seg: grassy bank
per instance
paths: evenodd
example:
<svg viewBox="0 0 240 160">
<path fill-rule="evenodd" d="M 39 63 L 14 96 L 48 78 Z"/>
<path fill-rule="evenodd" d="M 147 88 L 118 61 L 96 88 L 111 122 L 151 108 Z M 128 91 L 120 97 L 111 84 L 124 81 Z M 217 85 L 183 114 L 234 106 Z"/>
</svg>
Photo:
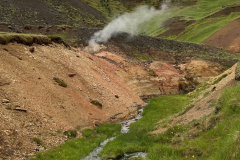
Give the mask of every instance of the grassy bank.
<svg viewBox="0 0 240 160">
<path fill-rule="evenodd" d="M 171 142 L 171 137 L 177 132 L 182 132 L 183 130 L 182 126 L 176 127 L 178 128 L 172 128 L 167 131 L 165 135 L 161 135 L 157 137 L 149 136 L 149 132 L 153 130 L 157 122 L 164 118 L 174 114 L 182 110 L 187 103 L 188 103 L 189 99 L 186 95 L 170 95 L 172 96 L 167 96 L 151 99 L 150 102 L 151 102 L 144 110 L 142 119 L 130 125 L 130 130 L 127 134 L 123 134 L 118 137 L 113 141 L 108 143 L 104 148 L 100 154 L 101 158 L 115 158 L 119 155 L 121 155 L 126 152 L 147 151 L 154 145 L 158 143 L 163 143 L 163 144 Z M 175 129 L 174 133 L 173 129 Z"/>
<path fill-rule="evenodd" d="M 97 147 L 98 147 L 101 142 L 108 138 L 116 136 L 120 134 L 121 126 L 120 124 L 104 124 L 103 126 L 97 127 L 93 129 L 87 129 L 83 130 L 82 134 L 82 138 L 80 138 L 68 141 L 65 143 L 57 147 L 55 147 L 47 151 L 42 153 L 38 153 L 35 158 L 32 158 L 32 160 L 58 160 L 62 159 L 67 160 L 78 160 L 85 157 L 93 150 Z"/>
<path fill-rule="evenodd" d="M 196 30 L 196 32 L 200 32 L 200 31 L 204 32 L 204 37 L 208 37 L 215 32 L 223 27 L 227 24 L 234 20 L 234 18 L 229 16 L 230 19 L 227 17 L 224 18 L 224 17 L 213 19 L 218 24 L 212 24 L 212 27 L 208 26 L 210 23 L 203 21 L 203 22 L 201 20 L 219 11 L 224 9 L 223 6 L 239 5 L 240 3 L 238 0 L 233 0 L 229 1 L 219 0 L 212 1 L 206 0 L 197 0 L 196 4 L 194 5 L 189 6 L 185 7 L 181 6 L 172 6 L 168 11 L 163 14 L 160 14 L 151 19 L 148 23 L 144 23 L 139 27 L 138 34 L 141 34 L 154 37 L 159 35 L 163 33 L 163 32 L 168 30 L 161 27 L 164 21 L 173 17 L 181 17 L 181 19 L 186 20 L 192 20 L 200 22 L 202 22 L 197 25 L 199 26 L 199 31 Z M 203 25 L 203 23 L 208 23 L 209 24 L 207 25 Z M 193 42 L 195 41 L 191 41 L 189 42 Z M 206 31 L 201 31 L 204 30 Z"/>
<path fill-rule="evenodd" d="M 157 135 L 151 135 L 150 132 L 155 128 L 159 121 L 183 110 L 190 101 L 190 98 L 186 95 L 176 95 L 166 96 L 150 99 L 150 103 L 144 110 L 142 119 L 132 124 L 128 133 L 124 134 L 120 134 L 120 130 L 121 126 L 118 124 L 104 124 L 103 126 L 92 129 L 87 129 L 83 131 L 83 136 L 82 138 L 69 141 L 60 146 L 43 153 L 39 153 L 33 160 L 49 159 L 53 160 L 62 159 L 79 159 L 85 157 L 105 139 L 113 136 L 117 136 L 117 138 L 106 145 L 100 154 L 101 158 L 114 158 L 127 152 L 135 152 L 140 151 L 147 152 L 147 158 L 151 160 L 163 160 L 176 159 L 180 160 L 195 159 L 208 160 L 217 159 L 240 159 L 240 124 L 240 99 L 238 95 L 240 94 L 240 83 L 235 87 L 226 89 L 222 94 L 218 101 L 213 103 L 215 110 L 210 116 L 206 117 L 206 116 L 199 120 L 194 120 L 188 124 L 184 125 L 179 124 L 172 126 L 165 132 L 160 133 Z M 163 122 L 167 124 L 171 122 L 166 119 Z"/>
<path fill-rule="evenodd" d="M 45 45 L 52 43 L 51 39 L 46 36 L 42 35 L 28 34 L 11 33 L 4 32 L 0 32 L 0 44 L 6 44 L 10 42 L 15 42 L 24 44 L 29 45 L 34 44 L 32 43 L 43 44 L 47 44 Z"/>
<path fill-rule="evenodd" d="M 121 155 L 125 152 L 148 151 L 147 158 L 153 160 L 163 160 L 176 159 L 180 160 L 195 159 L 207 160 L 226 159 L 236 160 L 240 159 L 240 124 L 240 97 L 238 96 L 240 93 L 240 82 L 236 87 L 225 89 L 218 101 L 213 103 L 215 110 L 210 116 L 206 117 L 206 116 L 199 120 L 195 120 L 184 126 L 179 125 L 173 126 L 166 131 L 157 135 L 150 135 L 149 133 L 154 127 L 159 120 L 174 113 L 179 111 L 189 100 L 188 98 L 181 95 L 177 96 L 169 96 L 152 99 L 151 104 L 146 107 L 143 119 L 131 125 L 131 128 L 129 133 L 121 135 L 111 142 L 106 145 L 100 154 L 102 158 L 112 157 L 111 158 Z"/>
<path fill-rule="evenodd" d="M 179 35 L 177 39 L 177 40 L 182 41 L 197 43 L 201 43 L 208 38 L 213 34 L 231 22 L 240 17 L 240 13 L 233 13 L 228 16 L 223 16 L 215 18 L 212 18 L 200 20 L 186 28 L 186 30 Z"/>
</svg>

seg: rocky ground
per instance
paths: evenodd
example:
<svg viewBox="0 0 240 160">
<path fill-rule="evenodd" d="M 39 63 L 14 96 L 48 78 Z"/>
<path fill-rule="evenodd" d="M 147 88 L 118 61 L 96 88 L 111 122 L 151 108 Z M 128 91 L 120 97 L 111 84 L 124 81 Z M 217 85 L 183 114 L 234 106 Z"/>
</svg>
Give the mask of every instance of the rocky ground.
<svg viewBox="0 0 240 160">
<path fill-rule="evenodd" d="M 22 1 L 16 0 L 4 0 L 0 5 L 0 15 L 4 15 L 0 17 L 0 22 L 4 22 L 16 25 L 20 25 L 24 27 L 26 25 L 69 25 L 74 26 L 72 25 L 83 27 L 90 27 L 103 26 L 104 23 L 106 23 L 106 19 L 103 14 L 90 6 L 81 1 L 75 0 L 65 0 L 61 1 L 53 0 L 34 0 L 36 1 L 26 0 Z"/>
</svg>

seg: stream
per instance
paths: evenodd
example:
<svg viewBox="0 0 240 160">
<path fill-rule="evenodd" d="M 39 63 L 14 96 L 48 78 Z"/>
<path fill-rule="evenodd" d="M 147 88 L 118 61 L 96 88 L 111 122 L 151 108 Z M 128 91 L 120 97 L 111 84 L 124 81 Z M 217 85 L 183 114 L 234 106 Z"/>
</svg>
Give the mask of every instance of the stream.
<svg viewBox="0 0 240 160">
<path fill-rule="evenodd" d="M 80 160 L 101 160 L 101 159 L 98 155 L 106 144 L 111 141 L 112 141 L 117 137 L 112 137 L 100 143 L 100 146 L 96 148 L 86 157 Z M 121 132 L 122 133 L 128 133 L 128 132 L 130 128 L 130 124 L 135 122 L 142 118 L 143 109 L 140 109 L 139 108 L 137 117 L 133 118 L 134 119 L 126 120 L 118 123 L 122 125 Z M 110 160 L 127 160 L 132 157 L 146 157 L 146 153 L 142 152 L 136 152 L 134 153 L 125 153 L 123 157 L 116 159 L 107 159 Z"/>
</svg>

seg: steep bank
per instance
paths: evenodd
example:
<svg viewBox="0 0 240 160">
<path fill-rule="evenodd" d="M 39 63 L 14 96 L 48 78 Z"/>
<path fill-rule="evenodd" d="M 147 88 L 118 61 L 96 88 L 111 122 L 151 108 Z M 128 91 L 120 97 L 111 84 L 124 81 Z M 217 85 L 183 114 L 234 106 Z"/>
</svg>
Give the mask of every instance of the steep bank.
<svg viewBox="0 0 240 160">
<path fill-rule="evenodd" d="M 69 49 L 64 46 L 59 44 L 41 45 L 26 46 L 15 42 L 4 45 L 0 45 L 0 65 L 1 69 L 0 80 L 1 117 L 0 118 L 3 123 L 1 125 L 1 155 L 8 155 L 13 156 L 17 159 L 27 155 L 32 155 L 44 148 L 32 142 L 33 137 L 39 137 L 47 148 L 62 143 L 66 138 L 62 135 L 56 134 L 58 130 L 64 131 L 75 128 L 80 131 L 83 127 L 98 125 L 104 122 L 109 121 L 111 117 L 118 113 L 127 112 L 124 118 L 136 113 L 137 106 L 145 105 L 141 99 L 126 85 L 125 80 L 116 75 L 117 67 L 105 60 L 95 57 L 90 54 L 73 49 Z M 12 154 L 9 154 L 10 150 Z"/>
</svg>

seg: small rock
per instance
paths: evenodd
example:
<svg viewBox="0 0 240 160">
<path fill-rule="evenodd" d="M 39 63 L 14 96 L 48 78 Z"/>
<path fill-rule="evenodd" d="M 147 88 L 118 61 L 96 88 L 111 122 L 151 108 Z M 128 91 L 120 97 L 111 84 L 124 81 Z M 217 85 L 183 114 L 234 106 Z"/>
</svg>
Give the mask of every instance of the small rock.
<svg viewBox="0 0 240 160">
<path fill-rule="evenodd" d="M 214 87 L 213 86 L 212 91 L 215 91 L 216 89 L 216 87 Z"/>
<path fill-rule="evenodd" d="M 115 98 L 119 98 L 119 96 L 117 95 L 115 95 Z"/>
<path fill-rule="evenodd" d="M 19 107 L 17 107 L 13 110 L 24 112 L 27 112 L 27 110 Z"/>
<path fill-rule="evenodd" d="M 2 49 L 8 52 L 8 50 L 6 48 Z"/>
<path fill-rule="evenodd" d="M 99 121 L 97 121 L 96 123 L 95 121 L 95 126 L 101 126 L 103 124 Z"/>
<path fill-rule="evenodd" d="M 43 26 L 39 26 L 36 28 L 40 29 L 45 28 Z"/>
<path fill-rule="evenodd" d="M 29 30 L 32 28 L 30 25 L 26 25 L 25 27 L 24 25 L 24 29 Z"/>
<path fill-rule="evenodd" d="M 36 48 L 32 47 L 28 50 L 32 53 L 36 50 L 34 49 Z"/>
<path fill-rule="evenodd" d="M 73 77 L 77 74 L 73 73 L 68 74 L 69 77 Z"/>
<path fill-rule="evenodd" d="M 9 155 L 13 155 L 13 151 L 12 150 L 8 150 L 7 152 Z"/>
<path fill-rule="evenodd" d="M 2 103 L 9 103 L 11 102 L 7 99 L 3 99 Z"/>
</svg>

